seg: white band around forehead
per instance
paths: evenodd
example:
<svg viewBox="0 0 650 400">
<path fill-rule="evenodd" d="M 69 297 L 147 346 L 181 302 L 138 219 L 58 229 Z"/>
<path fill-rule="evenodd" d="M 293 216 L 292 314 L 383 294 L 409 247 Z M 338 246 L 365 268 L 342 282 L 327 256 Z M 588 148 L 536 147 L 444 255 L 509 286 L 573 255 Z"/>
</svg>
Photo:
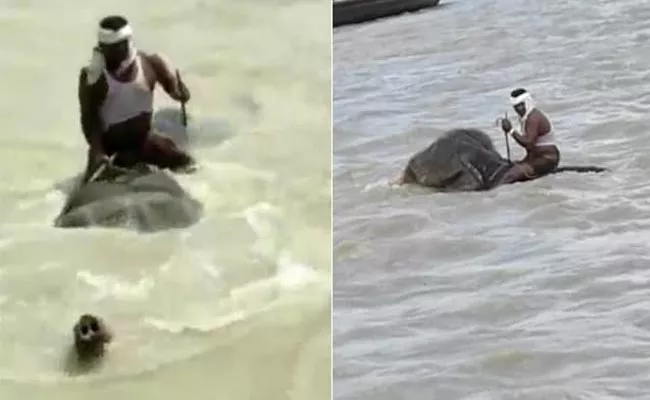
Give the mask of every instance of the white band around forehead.
<svg viewBox="0 0 650 400">
<path fill-rule="evenodd" d="M 529 92 L 525 92 L 516 97 L 511 97 L 511 103 L 512 105 L 516 105 L 521 103 L 527 100 L 532 99 L 532 97 Z"/>
<path fill-rule="evenodd" d="M 112 44 L 131 38 L 133 32 L 131 26 L 127 24 L 118 30 L 114 31 L 109 29 L 105 29 L 100 27 L 98 30 L 98 39 L 99 43 L 106 44 Z"/>
</svg>

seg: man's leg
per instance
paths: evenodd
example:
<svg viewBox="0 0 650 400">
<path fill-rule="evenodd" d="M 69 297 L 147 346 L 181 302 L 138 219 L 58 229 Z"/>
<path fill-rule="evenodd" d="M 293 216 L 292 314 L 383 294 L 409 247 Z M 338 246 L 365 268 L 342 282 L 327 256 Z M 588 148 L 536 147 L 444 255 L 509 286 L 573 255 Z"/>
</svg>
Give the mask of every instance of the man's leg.
<svg viewBox="0 0 650 400">
<path fill-rule="evenodd" d="M 514 164 L 506 173 L 502 179 L 501 184 L 508 184 L 517 182 L 521 182 L 533 179 L 535 178 L 535 172 L 532 166 L 527 162 L 520 162 Z"/>
<path fill-rule="evenodd" d="M 143 149 L 143 153 L 142 157 L 144 162 L 163 168 L 167 168 L 176 172 L 192 172 L 195 168 L 195 159 L 177 146 L 171 139 L 155 133 L 151 133 L 147 139 Z"/>
<path fill-rule="evenodd" d="M 502 181 L 503 184 L 526 181 L 539 178 L 552 172 L 556 168 L 559 163 L 559 157 L 550 153 L 548 154 L 544 154 L 533 157 L 527 157 L 524 161 L 517 163 L 507 172 Z"/>
<path fill-rule="evenodd" d="M 559 163 L 559 154 L 547 153 L 539 156 L 530 162 L 536 176 L 539 177 L 549 174 L 556 169 Z"/>
<path fill-rule="evenodd" d="M 119 136 L 113 135 L 110 140 L 106 140 L 108 148 L 107 153 L 108 156 L 116 155 L 112 165 L 122 168 L 130 169 L 143 161 L 141 160 L 144 147 L 148 136 L 146 132 L 140 132 L 136 133 L 131 133 L 127 135 L 123 134 Z"/>
</svg>

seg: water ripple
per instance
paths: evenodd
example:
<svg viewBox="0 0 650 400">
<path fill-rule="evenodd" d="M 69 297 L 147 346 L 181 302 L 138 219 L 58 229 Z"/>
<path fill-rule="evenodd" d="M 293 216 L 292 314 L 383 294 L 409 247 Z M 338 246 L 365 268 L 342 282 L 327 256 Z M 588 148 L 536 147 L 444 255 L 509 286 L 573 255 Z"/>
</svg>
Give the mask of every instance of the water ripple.
<svg viewBox="0 0 650 400">
<path fill-rule="evenodd" d="M 645 22 L 650 9 L 638 0 L 581 2 L 577 0 L 540 2 L 519 0 L 456 0 L 438 9 L 336 30 L 334 37 L 334 126 L 335 282 L 334 293 L 335 397 L 343 399 L 646 399 L 650 383 L 646 373 L 650 340 L 650 318 L 646 317 L 649 275 L 646 233 L 650 230 L 647 177 L 650 123 L 647 119 L 650 97 L 647 92 L 650 29 Z M 494 119 L 508 109 L 507 94 L 517 85 L 529 88 L 552 119 L 566 164 L 599 164 L 614 170 L 602 175 L 563 174 L 483 193 L 437 194 L 423 188 L 396 188 L 387 183 L 399 173 L 409 156 L 452 126 L 472 126 L 488 131 L 498 148 L 504 151 L 503 137 L 493 126 Z M 524 155 L 520 148 L 513 148 L 515 158 Z"/>
</svg>

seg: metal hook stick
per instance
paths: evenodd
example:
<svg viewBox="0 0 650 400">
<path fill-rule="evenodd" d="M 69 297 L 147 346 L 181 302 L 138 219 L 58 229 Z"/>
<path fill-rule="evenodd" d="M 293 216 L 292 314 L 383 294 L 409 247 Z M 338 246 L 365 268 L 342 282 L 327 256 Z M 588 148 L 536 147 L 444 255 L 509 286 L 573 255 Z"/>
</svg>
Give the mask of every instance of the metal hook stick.
<svg viewBox="0 0 650 400">
<path fill-rule="evenodd" d="M 179 103 L 181 103 L 181 111 L 182 123 L 183 127 L 187 128 L 187 115 L 185 101 L 183 100 Z M 183 84 L 181 80 L 180 73 L 178 69 L 176 69 L 176 77 L 179 88 L 181 88 Z"/>
<path fill-rule="evenodd" d="M 507 158 L 509 163 L 512 164 L 511 159 L 509 142 L 508 135 L 505 131 L 504 133 L 506 146 L 507 154 Z M 505 113 L 505 119 L 508 119 L 507 110 Z"/>
</svg>

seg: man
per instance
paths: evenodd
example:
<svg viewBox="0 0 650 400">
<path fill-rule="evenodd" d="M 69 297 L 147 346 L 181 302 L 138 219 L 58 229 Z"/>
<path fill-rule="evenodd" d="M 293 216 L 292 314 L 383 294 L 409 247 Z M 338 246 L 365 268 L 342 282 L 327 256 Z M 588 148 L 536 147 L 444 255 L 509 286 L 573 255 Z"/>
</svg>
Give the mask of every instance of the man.
<svg viewBox="0 0 650 400">
<path fill-rule="evenodd" d="M 152 132 L 153 94 L 156 83 L 160 84 L 172 99 L 183 103 L 190 99 L 189 89 L 178 79 L 167 61 L 158 54 L 148 54 L 137 50 L 132 42 L 132 29 L 125 18 L 118 16 L 108 16 L 99 21 L 98 44 L 93 50 L 93 57 L 89 65 L 82 68 L 79 75 L 78 90 L 82 130 L 89 146 L 88 159 L 84 181 L 88 180 L 102 162 L 114 157 L 113 164 L 123 167 L 129 167 L 141 162 L 176 171 L 191 171 L 194 166 L 193 158 L 174 144 L 170 139 Z"/>
<path fill-rule="evenodd" d="M 512 126 L 508 119 L 504 118 L 501 123 L 502 130 L 507 134 L 511 135 L 518 144 L 525 148 L 527 153 L 524 159 L 514 165 L 505 176 L 502 183 L 509 183 L 534 179 L 545 175 L 551 172 L 559 165 L 560 153 L 555 143 L 555 138 L 550 121 L 535 105 L 533 98 L 525 89 L 520 88 L 512 91 L 510 95 L 513 108 L 519 117 L 522 133 L 517 132 Z"/>
</svg>

